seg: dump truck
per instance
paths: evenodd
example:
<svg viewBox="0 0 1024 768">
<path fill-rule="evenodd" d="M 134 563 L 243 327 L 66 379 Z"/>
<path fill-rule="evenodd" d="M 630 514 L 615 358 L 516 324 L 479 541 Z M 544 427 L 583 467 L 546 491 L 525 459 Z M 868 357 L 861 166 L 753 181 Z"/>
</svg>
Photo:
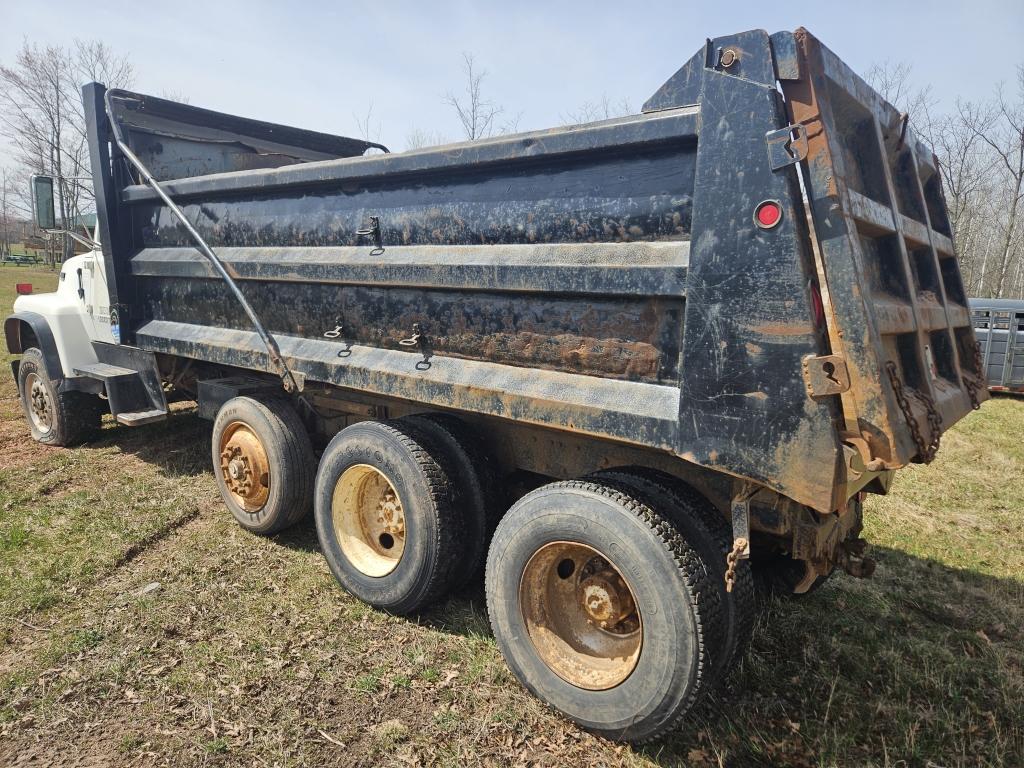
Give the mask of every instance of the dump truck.
<svg viewBox="0 0 1024 768">
<path fill-rule="evenodd" d="M 312 515 L 324 557 L 344 590 L 383 611 L 411 615 L 482 576 L 495 642 L 515 675 L 535 695 L 588 730 L 633 743 L 658 739 L 731 672 L 744 652 L 755 616 L 758 585 L 788 594 L 807 594 L 838 569 L 864 577 L 874 568 L 861 537 L 865 495 L 886 493 L 898 468 L 933 459 L 943 433 L 988 397 L 935 157 L 900 113 L 805 29 L 790 32 L 751 31 L 708 40 L 634 115 L 394 154 L 376 144 L 232 116 L 93 83 L 83 89 L 97 218 L 91 251 L 63 263 L 56 293 L 21 296 L 4 327 L 31 436 L 46 445 L 72 445 L 93 436 L 104 413 L 133 428 L 168 418 L 170 403 L 189 400 L 212 425 L 211 463 L 225 505 L 248 532 L 269 536 Z M 54 231 L 52 178 L 33 179 L 38 224 Z"/>
</svg>

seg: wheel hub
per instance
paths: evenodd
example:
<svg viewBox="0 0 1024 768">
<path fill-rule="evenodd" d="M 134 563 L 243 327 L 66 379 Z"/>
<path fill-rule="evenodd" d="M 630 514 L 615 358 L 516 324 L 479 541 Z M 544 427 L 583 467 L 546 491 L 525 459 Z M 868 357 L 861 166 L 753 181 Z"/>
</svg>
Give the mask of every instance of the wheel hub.
<svg viewBox="0 0 1024 768">
<path fill-rule="evenodd" d="M 49 395 L 43 382 L 36 373 L 29 373 L 26 382 L 28 393 L 29 416 L 33 424 L 39 432 L 47 432 L 52 428 L 53 411 Z"/>
<path fill-rule="evenodd" d="M 224 482 L 235 501 L 247 512 L 256 512 L 264 506 L 269 496 L 270 482 L 268 457 L 260 439 L 250 427 L 240 422 L 229 424 L 222 435 L 220 445 L 221 471 Z"/>
<path fill-rule="evenodd" d="M 578 590 L 582 599 L 583 608 L 592 620 L 598 622 L 601 627 L 606 629 L 617 625 L 636 611 L 630 591 L 620 576 L 611 569 L 604 569 L 598 573 L 588 577 L 581 582 Z"/>
<path fill-rule="evenodd" d="M 405 531 L 404 511 L 393 489 L 389 489 L 382 494 L 378 507 L 376 521 L 381 534 L 387 534 L 397 538 L 404 537 Z M 382 537 L 378 535 L 378 540 Z"/>
<path fill-rule="evenodd" d="M 606 690 L 620 684 L 631 675 L 638 662 L 642 643 L 642 622 L 632 591 L 615 566 L 593 547 L 573 542 L 553 542 L 542 547 L 530 558 L 524 570 L 520 585 L 520 605 L 530 638 L 538 654 L 551 670 L 569 683 L 588 690 Z"/>
<path fill-rule="evenodd" d="M 339 544 L 344 554 L 357 569 L 368 576 L 379 577 L 387 575 L 397 566 L 404 552 L 407 532 L 404 509 L 395 487 L 384 473 L 371 465 L 359 464 L 347 468 L 337 481 L 332 499 L 332 517 Z"/>
<path fill-rule="evenodd" d="M 245 459 L 240 456 L 229 461 L 228 470 L 231 479 L 237 483 L 243 480 L 248 473 L 247 463 Z"/>
</svg>

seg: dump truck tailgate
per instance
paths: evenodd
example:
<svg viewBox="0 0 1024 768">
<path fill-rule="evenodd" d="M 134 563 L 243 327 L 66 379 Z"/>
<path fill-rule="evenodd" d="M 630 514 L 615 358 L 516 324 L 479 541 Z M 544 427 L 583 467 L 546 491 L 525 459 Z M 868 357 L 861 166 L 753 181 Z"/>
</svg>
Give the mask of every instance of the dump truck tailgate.
<svg viewBox="0 0 1024 768">
<path fill-rule="evenodd" d="M 941 434 L 986 397 L 966 296 L 954 249 L 937 160 L 932 151 L 916 138 L 905 114 L 900 113 L 813 36 L 801 28 L 788 40 L 786 32 L 772 38 L 795 146 L 806 140 L 803 177 L 811 215 L 813 245 L 832 351 L 844 360 L 851 384 L 841 397 L 845 438 L 865 442 L 872 459 L 881 459 L 886 467 L 899 467 L 913 460 L 930 460 Z"/>
</svg>

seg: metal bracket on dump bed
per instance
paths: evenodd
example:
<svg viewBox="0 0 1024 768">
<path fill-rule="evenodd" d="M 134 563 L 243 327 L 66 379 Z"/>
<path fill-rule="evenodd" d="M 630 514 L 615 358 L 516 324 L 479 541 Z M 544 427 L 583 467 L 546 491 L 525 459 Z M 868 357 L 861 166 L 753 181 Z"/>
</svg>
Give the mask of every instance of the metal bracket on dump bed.
<svg viewBox="0 0 1024 768">
<path fill-rule="evenodd" d="M 813 397 L 820 397 L 841 394 L 849 390 L 851 385 L 849 374 L 845 360 L 839 355 L 825 355 L 823 356 L 804 356 L 803 361 L 803 376 L 809 394 Z"/>
<path fill-rule="evenodd" d="M 739 560 L 750 558 L 750 500 L 759 490 L 758 486 L 749 482 L 742 482 L 737 484 L 731 504 L 731 518 L 733 534 L 733 547 L 726 557 L 725 583 L 727 592 L 731 592 L 735 581 L 735 571 Z"/>
<path fill-rule="evenodd" d="M 772 170 L 777 170 L 800 162 L 806 158 L 808 153 L 808 135 L 806 126 L 797 123 L 766 133 L 766 141 L 770 163 Z"/>
</svg>

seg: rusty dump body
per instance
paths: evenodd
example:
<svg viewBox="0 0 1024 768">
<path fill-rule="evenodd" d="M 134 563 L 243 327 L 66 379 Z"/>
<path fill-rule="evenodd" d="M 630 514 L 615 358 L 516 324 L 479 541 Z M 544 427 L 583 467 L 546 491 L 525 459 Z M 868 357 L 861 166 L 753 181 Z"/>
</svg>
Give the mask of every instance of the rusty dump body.
<svg viewBox="0 0 1024 768">
<path fill-rule="evenodd" d="M 821 519 L 841 517 L 860 490 L 885 491 L 891 470 L 931 456 L 940 434 L 986 397 L 934 156 L 897 112 L 813 36 L 802 30 L 771 35 L 757 30 L 710 40 L 634 116 L 397 154 L 363 155 L 369 144 L 230 117 L 137 94 L 112 91 L 108 116 L 102 85 L 85 87 L 104 259 L 122 343 L 157 353 L 167 378 L 176 382 L 273 370 L 267 350 L 223 280 L 154 191 L 140 182 L 110 140 L 111 118 L 236 280 L 313 405 L 345 414 L 448 410 L 460 414 L 496 440 L 515 466 L 553 477 L 621 463 L 643 463 L 700 480 L 726 505 L 738 486 L 761 490 L 768 501 L 754 527 L 783 535 L 795 524 L 771 517 L 782 499 Z M 763 201 L 776 201 L 783 215 L 775 226 L 758 225 L 754 212 Z"/>
</svg>

